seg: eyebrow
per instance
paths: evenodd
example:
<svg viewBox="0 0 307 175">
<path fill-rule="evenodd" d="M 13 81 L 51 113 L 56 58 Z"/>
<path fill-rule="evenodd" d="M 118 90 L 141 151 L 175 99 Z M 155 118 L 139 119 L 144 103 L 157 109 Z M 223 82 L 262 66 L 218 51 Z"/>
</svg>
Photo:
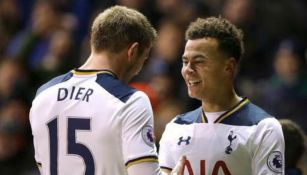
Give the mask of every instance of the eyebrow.
<svg viewBox="0 0 307 175">
<path fill-rule="evenodd" d="M 193 57 L 191 59 L 193 60 L 197 58 L 206 58 L 204 55 L 200 54 L 195 54 L 197 55 L 193 55 Z M 182 58 L 183 59 L 187 59 L 187 57 L 183 55 Z"/>
</svg>

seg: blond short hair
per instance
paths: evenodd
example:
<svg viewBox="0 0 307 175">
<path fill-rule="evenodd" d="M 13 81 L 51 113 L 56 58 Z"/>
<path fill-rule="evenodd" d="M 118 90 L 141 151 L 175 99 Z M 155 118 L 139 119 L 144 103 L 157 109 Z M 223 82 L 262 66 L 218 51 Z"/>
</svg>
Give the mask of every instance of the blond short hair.
<svg viewBox="0 0 307 175">
<path fill-rule="evenodd" d="M 157 33 L 149 21 L 144 15 L 137 11 L 123 6 L 114 6 L 105 10 L 96 17 L 92 25 L 91 32 L 91 45 L 94 51 L 98 52 L 103 50 L 107 50 L 112 52 L 116 52 L 120 51 L 128 46 L 134 42 L 138 42 L 140 47 L 139 53 L 143 53 L 144 49 L 151 46 L 152 42 L 157 38 Z"/>
</svg>

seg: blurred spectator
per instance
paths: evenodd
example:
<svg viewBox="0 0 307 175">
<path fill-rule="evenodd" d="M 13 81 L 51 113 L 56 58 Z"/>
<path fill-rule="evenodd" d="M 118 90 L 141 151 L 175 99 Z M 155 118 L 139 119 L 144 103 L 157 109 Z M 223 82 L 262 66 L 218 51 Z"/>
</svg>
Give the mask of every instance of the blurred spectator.
<svg viewBox="0 0 307 175">
<path fill-rule="evenodd" d="M 75 67 L 77 65 L 78 59 L 74 53 L 74 47 L 72 38 L 70 34 L 66 31 L 62 30 L 57 30 L 59 31 L 54 32 L 51 38 L 49 50 L 48 51 L 45 58 L 43 60 L 41 67 L 46 71 L 53 72 L 53 77 L 55 74 L 59 74 L 63 73 L 68 70 Z"/>
<path fill-rule="evenodd" d="M 247 22 L 249 21 L 253 14 L 253 11 L 252 0 L 227 0 L 224 2 L 223 9 L 223 16 L 229 20 L 236 25 L 240 26 L 241 27 Z"/>
<path fill-rule="evenodd" d="M 154 75 L 159 74 L 170 74 L 175 80 L 181 80 L 180 74 L 181 64 L 181 57 L 184 41 L 184 34 L 182 29 L 178 23 L 172 19 L 168 19 L 162 20 L 158 28 L 159 37 L 157 41 L 154 46 L 152 53 L 148 60 L 145 64 L 145 68 L 144 68 L 139 76 L 142 79 L 149 81 Z M 178 81 L 173 82 L 178 83 Z"/>
<path fill-rule="evenodd" d="M 183 26 L 179 27 L 184 30 L 186 28 L 190 21 L 194 20 L 197 17 L 205 16 L 207 11 L 205 6 L 201 3 L 197 1 L 176 0 L 156 0 L 156 4 L 158 13 L 160 13 L 164 19 L 171 18 L 181 25 Z"/>
<path fill-rule="evenodd" d="M 156 26 L 158 21 L 160 20 L 161 16 L 157 11 L 157 10 L 154 4 L 156 0 L 116 0 L 116 4 L 129 7 L 135 9 L 136 9 L 143 13 L 151 22 L 154 26 Z"/>
<path fill-rule="evenodd" d="M 171 103 L 174 98 L 182 99 L 181 102 L 182 104 L 187 98 L 186 93 L 180 93 L 185 86 L 182 79 L 181 74 L 181 57 L 183 49 L 184 43 L 184 33 L 183 29 L 179 23 L 175 19 L 171 18 L 167 18 L 160 21 L 158 29 L 159 37 L 153 48 L 151 55 L 148 60 L 145 64 L 144 68 L 136 79 L 139 79 L 148 82 L 151 87 L 155 90 L 158 95 L 159 103 L 166 103 L 163 105 L 158 105 L 162 107 L 158 111 L 164 110 L 170 101 Z M 170 116 L 165 116 L 165 120 L 162 124 L 166 121 L 169 121 L 169 117 L 173 117 L 175 115 L 168 115 Z M 186 109 L 181 106 L 183 105 L 178 105 L 177 110 L 180 106 L 180 111 Z M 157 130 L 162 129 L 161 133 L 164 130 L 164 126 L 161 125 Z M 173 99 L 169 101 L 164 99 Z M 172 105 L 176 105 L 175 101 Z M 179 100 L 174 100 L 177 102 Z"/>
<path fill-rule="evenodd" d="M 167 20 L 161 21 L 161 22 L 158 29 L 159 35 L 159 37 L 155 45 L 154 50 L 154 56 L 156 56 L 162 59 L 168 64 L 173 64 L 176 62 L 180 61 L 181 55 L 181 51 L 183 48 L 183 44 L 184 38 L 182 29 L 179 24 L 174 21 L 170 19 L 169 20 L 165 19 Z"/>
<path fill-rule="evenodd" d="M 1 0 L 0 3 L 0 39 L 0 56 L 3 55 L 5 48 L 8 44 L 12 38 L 18 31 L 19 28 L 21 28 L 21 16 L 20 11 L 16 2 L 16 0 Z"/>
<path fill-rule="evenodd" d="M 29 130 L 28 113 L 28 106 L 23 102 L 19 100 L 15 99 L 11 99 L 6 102 L 0 109 L 0 175 L 24 175 L 28 173 L 33 175 L 38 174 L 35 163 L 32 151 L 32 140 L 29 138 L 30 134 Z"/>
<path fill-rule="evenodd" d="M 183 112 L 185 108 L 184 107 L 183 101 L 178 100 L 178 96 L 176 96 L 176 90 L 177 86 L 174 81 L 175 81 L 170 75 L 166 74 L 157 74 L 152 77 L 152 78 L 149 83 L 149 85 L 157 95 L 158 103 L 158 104 L 154 111 L 154 116 L 155 122 L 154 122 L 156 141 L 158 144 L 161 137 L 167 123 L 171 121 L 175 115 L 176 116 L 179 113 Z"/>
<path fill-rule="evenodd" d="M 27 87 L 27 78 L 28 78 L 26 73 L 23 69 L 22 65 L 16 60 L 9 58 L 2 58 L 0 62 L 0 106 L 8 100 L 8 99 L 13 98 L 19 98 L 25 100 L 25 101 L 29 99 L 33 94 L 27 92 L 28 88 Z"/>
<path fill-rule="evenodd" d="M 294 122 L 290 120 L 286 119 L 282 119 L 278 121 L 280 121 L 282 128 L 285 140 L 285 175 L 303 175 L 302 170 L 298 167 L 303 166 L 307 166 L 307 162 L 302 162 L 302 157 L 306 150 L 305 143 L 305 136 L 301 128 Z"/>
<path fill-rule="evenodd" d="M 113 0 L 104 1 L 98 0 L 69 0 L 66 4 L 66 6 L 73 15 L 76 21 L 75 31 L 74 32 L 76 40 L 77 43 L 82 42 L 83 38 L 88 34 L 90 30 L 89 29 L 90 23 L 92 19 L 91 18 L 94 12 L 98 9 L 103 7 L 107 7 L 107 5 L 113 5 Z M 57 1 L 62 2 L 62 0 Z"/>
<path fill-rule="evenodd" d="M 241 60 L 239 77 L 237 78 L 245 79 L 245 78 L 253 80 L 257 80 L 265 75 L 269 68 L 270 60 L 266 59 L 258 59 L 264 57 L 263 54 L 266 54 L 266 49 L 269 42 L 265 37 L 263 37 L 266 33 L 258 23 L 258 20 L 256 20 L 256 2 L 252 0 L 225 0 L 223 4 L 222 11 L 222 15 L 236 25 L 239 26 L 244 33 L 244 38 L 246 38 L 245 45 L 245 50 L 244 59 Z M 263 71 L 258 71 L 260 66 Z"/>
<path fill-rule="evenodd" d="M 62 74 L 74 68 L 78 65 L 79 61 L 79 56 L 75 53 L 76 51 L 73 39 L 71 35 L 68 31 L 64 30 L 57 30 L 51 35 L 50 39 L 50 43 L 47 51 L 45 56 L 42 58 L 42 62 L 32 73 L 32 83 L 34 86 L 38 86 L 43 82 L 57 75 Z"/>
<path fill-rule="evenodd" d="M 302 58 L 303 56 L 299 51 L 299 46 L 290 40 L 284 40 L 280 45 L 275 55 L 274 64 L 274 72 L 270 78 L 259 83 L 258 88 L 260 91 L 259 101 L 266 110 L 278 118 L 283 118 L 287 116 L 292 120 L 300 125 L 307 134 L 307 125 L 306 121 L 307 117 L 307 111 L 306 107 L 307 101 L 307 77 L 304 71 L 306 70 L 306 64 L 304 63 Z"/>
<path fill-rule="evenodd" d="M 208 15 L 217 16 L 221 14 L 221 10 L 224 2 L 226 0 L 198 0 L 201 1 L 202 5 L 203 3 L 206 8 L 207 6 L 206 10 L 208 14 Z"/>
<path fill-rule="evenodd" d="M 251 42 L 253 42 L 259 46 L 257 53 L 253 59 L 257 59 L 261 64 L 255 65 L 257 68 L 261 67 L 261 72 L 254 68 L 254 70 L 258 75 L 257 79 L 263 78 L 270 74 L 271 68 L 270 66 L 272 61 L 271 52 L 275 49 L 274 47 L 284 39 L 282 38 L 290 38 L 290 37 L 306 46 L 307 46 L 307 39 L 306 35 L 307 27 L 307 8 L 305 0 L 269 0 L 271 1 L 263 0 L 254 1 L 255 7 L 255 21 L 257 25 L 254 29 L 250 30 L 255 30 L 261 32 L 257 36 L 255 42 L 252 38 Z"/>
<path fill-rule="evenodd" d="M 7 52 L 8 55 L 15 57 L 20 60 L 31 70 L 36 68 L 42 63 L 42 58 L 46 55 L 50 42 L 50 37 L 53 32 L 58 28 L 61 23 L 60 15 L 56 8 L 52 4 L 47 1 L 36 1 L 34 8 L 32 13 L 31 24 L 30 28 L 26 29 L 25 31 L 21 31 L 12 41 L 9 46 Z"/>
<path fill-rule="evenodd" d="M 263 0 L 258 0 L 254 2 L 257 4 L 256 10 L 257 8 L 257 17 L 259 25 L 266 31 L 270 41 L 277 41 L 283 38 L 293 36 L 301 42 L 306 42 L 306 37 L 300 37 L 306 33 L 307 25 L 306 21 L 307 17 L 307 10 L 306 12 L 307 5 L 305 0 L 269 0 L 271 1 Z"/>
</svg>

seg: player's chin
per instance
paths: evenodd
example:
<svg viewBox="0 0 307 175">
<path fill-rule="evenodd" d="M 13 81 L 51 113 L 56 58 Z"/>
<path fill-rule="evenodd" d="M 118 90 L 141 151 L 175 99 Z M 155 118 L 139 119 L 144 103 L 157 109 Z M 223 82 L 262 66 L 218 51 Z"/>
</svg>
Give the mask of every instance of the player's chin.
<svg viewBox="0 0 307 175">
<path fill-rule="evenodd" d="M 198 99 L 197 97 L 198 97 L 196 92 L 189 89 L 188 92 L 189 97 L 193 98 Z"/>
</svg>

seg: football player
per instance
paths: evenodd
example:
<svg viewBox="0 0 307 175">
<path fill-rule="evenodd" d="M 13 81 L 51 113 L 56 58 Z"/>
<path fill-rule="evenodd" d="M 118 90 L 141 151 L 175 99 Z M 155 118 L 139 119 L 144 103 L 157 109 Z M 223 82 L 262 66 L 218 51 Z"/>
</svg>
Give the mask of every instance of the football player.
<svg viewBox="0 0 307 175">
<path fill-rule="evenodd" d="M 91 53 L 84 65 L 65 74 L 51 80 L 39 88 L 33 101 L 30 113 L 30 121 L 34 141 L 35 155 L 41 174 L 46 175 L 66 175 L 70 174 L 101 175 L 127 175 L 146 174 L 155 175 L 160 174 L 153 132 L 153 114 L 148 97 L 142 92 L 127 86 L 132 77 L 138 73 L 142 67 L 157 36 L 156 32 L 144 15 L 135 10 L 120 6 L 115 6 L 105 10 L 96 17 L 91 27 Z"/>
<path fill-rule="evenodd" d="M 211 17 L 204 19 L 198 19 L 190 24 L 186 32 L 186 43 L 184 53 L 182 57 L 182 75 L 186 83 L 188 90 L 188 95 L 201 101 L 202 105 L 198 108 L 187 113 L 176 116 L 166 127 L 160 143 L 159 159 L 161 167 L 166 174 L 170 172 L 175 166 L 176 162 L 181 155 L 186 155 L 186 159 L 184 169 L 184 174 L 189 175 L 231 175 L 263 175 L 284 174 L 284 142 L 282 130 L 278 121 L 263 110 L 251 102 L 248 98 L 237 95 L 234 86 L 234 79 L 244 50 L 243 43 L 243 34 L 239 29 L 227 20 L 221 17 Z"/>
</svg>

